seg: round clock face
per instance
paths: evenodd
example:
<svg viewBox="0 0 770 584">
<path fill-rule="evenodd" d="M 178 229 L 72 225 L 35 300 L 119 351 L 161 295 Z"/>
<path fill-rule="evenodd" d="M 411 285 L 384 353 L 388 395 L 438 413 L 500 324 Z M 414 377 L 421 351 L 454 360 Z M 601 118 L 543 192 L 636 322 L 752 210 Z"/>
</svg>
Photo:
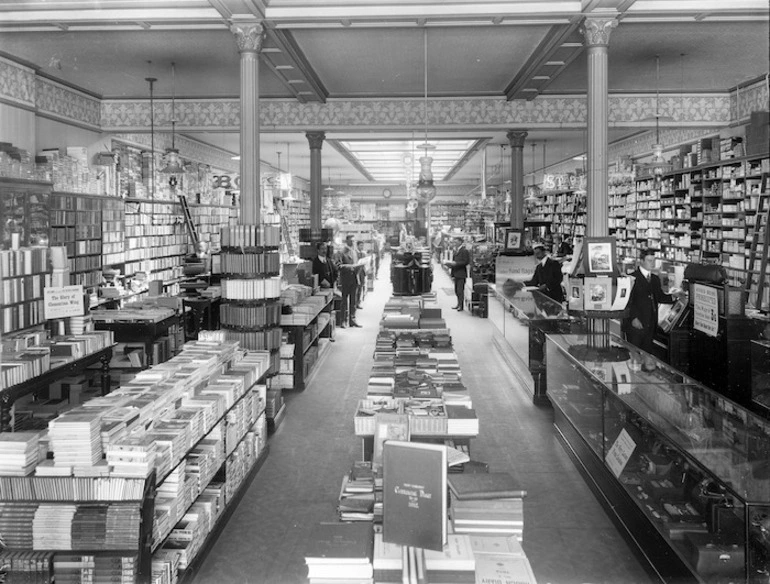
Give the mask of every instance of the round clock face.
<svg viewBox="0 0 770 584">
<path fill-rule="evenodd" d="M 389 189 L 384 189 L 382 194 L 384 198 L 390 198 L 392 194 L 392 191 Z"/>
</svg>

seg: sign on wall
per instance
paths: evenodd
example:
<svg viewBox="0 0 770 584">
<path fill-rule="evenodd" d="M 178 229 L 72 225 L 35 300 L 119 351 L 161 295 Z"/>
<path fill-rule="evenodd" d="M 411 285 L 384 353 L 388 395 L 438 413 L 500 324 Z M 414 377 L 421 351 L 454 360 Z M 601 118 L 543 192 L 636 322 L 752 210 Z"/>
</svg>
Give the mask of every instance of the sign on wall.
<svg viewBox="0 0 770 584">
<path fill-rule="evenodd" d="M 701 284 L 694 284 L 694 315 L 693 328 L 702 332 L 710 336 L 716 337 L 718 332 L 718 289 Z"/>
<path fill-rule="evenodd" d="M 84 294 L 82 285 L 72 285 L 61 287 L 48 287 L 44 289 L 44 314 L 46 319 L 54 319 L 84 315 Z"/>
</svg>

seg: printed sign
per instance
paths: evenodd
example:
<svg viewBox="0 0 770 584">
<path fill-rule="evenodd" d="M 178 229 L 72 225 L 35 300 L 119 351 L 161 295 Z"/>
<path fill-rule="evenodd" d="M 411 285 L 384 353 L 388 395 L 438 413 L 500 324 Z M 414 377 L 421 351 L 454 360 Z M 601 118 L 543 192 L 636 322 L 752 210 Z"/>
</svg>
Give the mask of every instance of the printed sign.
<svg viewBox="0 0 770 584">
<path fill-rule="evenodd" d="M 716 337 L 718 332 L 718 292 L 716 288 L 711 287 L 701 284 L 694 284 L 694 315 L 693 328 L 710 336 Z"/>
<path fill-rule="evenodd" d="M 84 294 L 82 285 L 72 285 L 61 287 L 49 287 L 44 289 L 44 311 L 46 319 L 54 319 L 84 315 Z"/>
<path fill-rule="evenodd" d="M 636 446 L 637 445 L 625 429 L 622 429 L 618 437 L 605 457 L 605 461 L 617 479 L 622 473 Z"/>
</svg>

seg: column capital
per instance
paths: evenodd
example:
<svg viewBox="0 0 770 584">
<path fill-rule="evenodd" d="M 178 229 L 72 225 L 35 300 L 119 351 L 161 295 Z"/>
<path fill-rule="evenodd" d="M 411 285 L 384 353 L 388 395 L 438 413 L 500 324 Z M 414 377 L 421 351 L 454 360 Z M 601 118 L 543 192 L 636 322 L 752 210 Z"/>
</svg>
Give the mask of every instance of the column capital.
<svg viewBox="0 0 770 584">
<path fill-rule="evenodd" d="M 581 27 L 581 31 L 584 36 L 587 47 L 598 46 L 608 46 L 611 30 L 617 26 L 618 22 L 616 18 L 605 16 L 603 17 L 587 17 Z"/>
<path fill-rule="evenodd" d="M 325 132 L 321 131 L 311 131 L 306 133 L 306 137 L 309 143 L 310 150 L 317 149 L 321 150 L 325 137 Z"/>
<path fill-rule="evenodd" d="M 528 131 L 515 130 L 511 130 L 507 132 L 506 137 L 508 138 L 510 146 L 513 148 L 523 148 L 525 140 L 528 135 Z"/>
<path fill-rule="evenodd" d="M 244 53 L 252 52 L 257 53 L 261 52 L 262 45 L 265 34 L 264 28 L 260 22 L 253 18 L 233 18 L 231 21 L 230 30 L 235 36 L 239 52 Z"/>
</svg>

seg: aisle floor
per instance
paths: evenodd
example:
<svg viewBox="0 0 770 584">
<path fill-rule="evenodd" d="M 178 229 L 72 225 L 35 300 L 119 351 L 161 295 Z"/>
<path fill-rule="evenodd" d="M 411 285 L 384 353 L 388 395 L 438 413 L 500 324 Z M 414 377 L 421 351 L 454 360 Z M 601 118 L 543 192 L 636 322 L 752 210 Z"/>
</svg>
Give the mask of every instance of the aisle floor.
<svg viewBox="0 0 770 584">
<path fill-rule="evenodd" d="M 286 391 L 287 415 L 270 439 L 270 453 L 196 576 L 193 584 L 306 584 L 305 548 L 312 528 L 319 521 L 337 521 L 336 505 L 342 478 L 354 460 L 361 459 L 361 440 L 354 435 L 353 418 L 357 401 L 365 396 L 379 319 L 392 290 L 385 261 L 373 292 L 368 293 L 357 321 L 364 327 L 339 330 L 312 373 L 305 392 Z M 552 409 L 533 406 L 530 395 L 493 346 L 493 326 L 488 320 L 453 310 L 452 282 L 443 270 L 436 265 L 433 286 L 451 332 L 462 373 L 480 420 L 480 435 L 472 441 L 472 459 L 488 462 L 492 471 L 512 470 L 528 493 L 524 505 L 524 547 L 539 584 L 646 584 L 656 581 L 651 579 L 587 486 L 555 436 Z"/>
</svg>

